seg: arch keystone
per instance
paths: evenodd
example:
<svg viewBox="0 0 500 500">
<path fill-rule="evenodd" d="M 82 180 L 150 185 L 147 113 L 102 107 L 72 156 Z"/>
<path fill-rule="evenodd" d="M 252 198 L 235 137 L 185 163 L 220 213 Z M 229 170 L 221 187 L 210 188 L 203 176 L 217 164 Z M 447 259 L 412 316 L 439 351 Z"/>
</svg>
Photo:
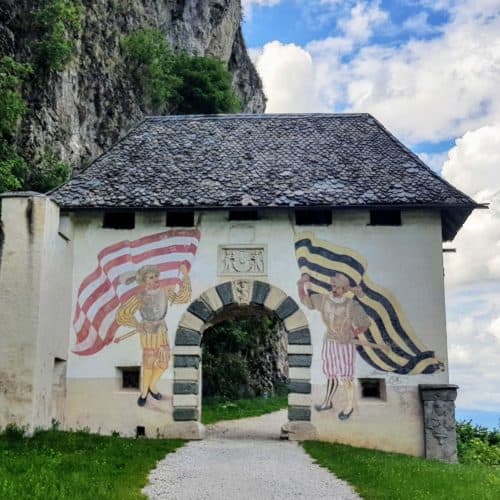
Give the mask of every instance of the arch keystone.
<svg viewBox="0 0 500 500">
<path fill-rule="evenodd" d="M 235 280 L 231 282 L 232 284 L 233 292 L 233 296 L 237 304 L 242 305 L 249 305 L 251 301 L 252 296 L 253 282 L 252 280 Z"/>
</svg>

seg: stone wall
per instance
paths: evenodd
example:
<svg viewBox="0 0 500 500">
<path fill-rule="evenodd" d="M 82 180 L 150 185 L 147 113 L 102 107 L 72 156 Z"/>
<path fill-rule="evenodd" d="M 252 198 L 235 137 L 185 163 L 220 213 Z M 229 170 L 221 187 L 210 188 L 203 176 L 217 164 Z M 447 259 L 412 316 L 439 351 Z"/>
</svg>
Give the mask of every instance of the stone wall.
<svg viewBox="0 0 500 500">
<path fill-rule="evenodd" d="M 87 426 L 102 432 L 119 431 L 126 435 L 134 435 L 138 426 L 145 427 L 149 434 L 201 436 L 200 425 L 193 417 L 199 417 L 199 394 L 175 394 L 175 381 L 201 382 L 197 366 L 202 366 L 198 340 L 205 323 L 198 316 L 208 313 L 206 302 L 221 302 L 222 296 L 212 290 L 228 282 L 260 282 L 279 288 L 284 295 L 269 298 L 276 308 L 289 296 L 299 307 L 310 331 L 311 345 L 305 345 L 299 336 L 290 344 L 288 353 L 292 358 L 290 378 L 298 381 L 289 399 L 290 410 L 288 430 L 294 433 L 304 423 L 315 429 L 320 439 L 424 456 L 424 433 L 422 407 L 418 391 L 419 383 L 448 384 L 440 215 L 431 211 L 403 211 L 401 226 L 368 226 L 369 211 L 334 211 L 332 226 L 294 226 L 287 211 L 263 210 L 259 221 L 228 222 L 225 211 L 197 213 L 195 218 L 201 235 L 197 252 L 191 269 L 192 301 L 201 297 L 200 310 L 187 303 L 170 306 L 166 319 L 173 356 L 159 387 L 165 397 L 160 402 L 149 399 L 145 407 L 137 406 L 137 392 L 121 388 L 119 366 L 141 366 L 141 352 L 138 339 L 107 346 L 92 356 L 69 355 L 66 425 L 74 428 Z M 423 347 L 433 351 L 443 364 L 443 370 L 428 374 L 397 374 L 375 369 L 357 356 L 355 370 L 355 400 L 353 414 L 344 421 L 337 416 L 344 403 L 342 390 L 335 395 L 332 409 L 318 412 L 314 406 L 322 401 L 326 384 L 321 353 L 325 326 L 319 313 L 301 306 L 296 283 L 300 275 L 294 250 L 294 235 L 302 231 L 311 231 L 319 238 L 353 249 L 367 260 L 370 279 L 390 291 L 400 305 Z M 98 253 L 104 248 L 119 241 L 132 240 L 165 231 L 165 214 L 161 212 L 137 212 L 135 228 L 131 230 L 103 229 L 99 212 L 79 212 L 71 216 L 74 229 L 73 305 L 82 280 L 95 269 Z M 363 395 L 360 381 L 365 379 L 377 379 L 382 387 L 378 398 Z M 228 265 L 224 257 L 232 247 L 241 260 L 246 252 L 249 261 Z M 234 293 L 244 301 L 255 287 L 245 288 L 242 283 Z M 176 365 L 175 358 L 185 356 L 195 362 L 197 367 Z M 185 420 L 174 425 L 173 410 L 184 408 L 176 417 Z M 177 328 L 184 328 L 181 344 L 176 341 Z M 74 332 L 68 328 L 70 347 L 75 344 Z"/>
<path fill-rule="evenodd" d="M 48 80 L 25 87 L 24 92 L 29 104 L 29 112 L 25 115 L 20 142 L 28 157 L 36 159 L 45 151 L 53 151 L 77 169 L 108 149 L 143 117 L 140 92 L 130 79 L 122 59 L 120 45 L 122 37 L 134 30 L 149 28 L 159 28 L 175 50 L 186 50 L 193 54 L 215 56 L 226 62 L 233 76 L 233 85 L 244 105 L 244 111 L 249 113 L 264 112 L 265 100 L 260 79 L 247 53 L 240 28 L 241 14 L 240 0 L 83 0 L 84 10 L 81 35 L 78 41 L 75 58 L 63 72 L 50 75 Z M 28 60 L 33 34 L 29 22 L 31 13 L 39 3 L 31 0 L 4 0 L 0 6 L 0 54 L 12 55 L 21 62 Z"/>
<path fill-rule="evenodd" d="M 32 193 L 3 194 L 2 201 L 2 224 L 5 236 L 0 267 L 0 350 L 1 354 L 0 371 L 0 428 L 10 423 L 25 427 L 31 432 L 37 427 L 48 428 L 54 419 L 62 422 L 64 418 L 64 406 L 69 337 L 67 333 L 70 326 L 72 278 L 71 272 L 73 266 L 71 236 L 60 227 L 59 208 L 46 197 Z"/>
</svg>

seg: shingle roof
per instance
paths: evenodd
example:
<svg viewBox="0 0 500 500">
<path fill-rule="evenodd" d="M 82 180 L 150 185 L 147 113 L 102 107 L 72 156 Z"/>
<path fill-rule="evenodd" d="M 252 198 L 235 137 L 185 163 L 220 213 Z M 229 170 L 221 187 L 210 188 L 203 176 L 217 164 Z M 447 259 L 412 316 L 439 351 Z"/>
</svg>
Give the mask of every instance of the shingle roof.
<svg viewBox="0 0 500 500">
<path fill-rule="evenodd" d="M 369 114 L 308 114 L 304 115 L 239 115 L 150 117 L 145 119 L 112 148 L 97 159 L 83 172 L 52 193 L 51 197 L 65 209 L 96 208 L 124 208 L 151 209 L 163 207 L 221 208 L 242 206 L 252 200 L 258 207 L 288 207 L 321 206 L 341 207 L 376 206 L 432 206 L 443 210 L 446 217 L 455 219 L 445 238 L 453 237 L 472 209 L 478 206 L 473 200 L 444 181 L 403 145 Z"/>
</svg>

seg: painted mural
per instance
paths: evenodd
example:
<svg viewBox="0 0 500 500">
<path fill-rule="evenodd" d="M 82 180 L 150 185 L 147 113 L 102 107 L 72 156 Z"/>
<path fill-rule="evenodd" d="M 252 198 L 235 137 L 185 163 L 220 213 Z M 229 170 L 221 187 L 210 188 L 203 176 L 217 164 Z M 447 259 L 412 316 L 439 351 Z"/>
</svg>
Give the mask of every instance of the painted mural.
<svg viewBox="0 0 500 500">
<path fill-rule="evenodd" d="M 421 343 L 406 318 L 396 298 L 389 292 L 373 283 L 366 274 L 367 264 L 363 257 L 352 250 L 315 237 L 313 233 L 299 233 L 295 239 L 295 252 L 301 276 L 297 283 L 300 300 L 307 307 L 320 313 L 325 326 L 325 333 L 322 349 L 323 372 L 327 380 L 323 401 L 315 407 L 318 412 L 333 409 L 333 398 L 340 386 L 345 392 L 345 406 L 338 414 L 339 420 L 347 420 L 353 414 L 354 398 L 354 384 L 356 353 L 371 366 L 379 370 L 405 375 L 418 374 L 430 374 L 443 369 L 443 363 L 435 357 L 434 352 L 427 350 Z"/>
<path fill-rule="evenodd" d="M 157 401 L 163 398 L 157 387 L 157 383 L 169 365 L 170 355 L 166 317 L 169 305 L 188 303 L 191 299 L 191 286 L 189 274 L 198 246 L 200 235 L 199 230 L 171 230 L 130 241 L 120 241 L 101 250 L 97 256 L 97 268 L 84 279 L 79 287 L 73 325 L 76 336 L 76 342 L 72 350 L 76 354 L 82 356 L 92 356 L 107 346 L 125 341 L 133 337 L 138 337 L 142 353 L 140 395 L 137 402 L 139 406 L 145 406 L 149 395 Z"/>
</svg>

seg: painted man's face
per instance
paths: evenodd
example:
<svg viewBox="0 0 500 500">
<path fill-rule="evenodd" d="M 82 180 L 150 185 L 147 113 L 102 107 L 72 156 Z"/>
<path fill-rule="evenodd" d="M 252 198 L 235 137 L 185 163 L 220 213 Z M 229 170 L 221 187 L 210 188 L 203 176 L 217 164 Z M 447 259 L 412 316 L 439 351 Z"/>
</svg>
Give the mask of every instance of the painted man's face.
<svg viewBox="0 0 500 500">
<path fill-rule="evenodd" d="M 145 274 L 144 281 L 146 289 L 155 289 L 159 288 L 159 274 L 151 272 L 149 272 Z"/>
<path fill-rule="evenodd" d="M 347 291 L 347 287 L 345 285 L 341 280 L 337 280 L 334 278 L 331 283 L 332 291 L 332 295 L 335 297 L 339 298 L 343 296 Z"/>
</svg>

